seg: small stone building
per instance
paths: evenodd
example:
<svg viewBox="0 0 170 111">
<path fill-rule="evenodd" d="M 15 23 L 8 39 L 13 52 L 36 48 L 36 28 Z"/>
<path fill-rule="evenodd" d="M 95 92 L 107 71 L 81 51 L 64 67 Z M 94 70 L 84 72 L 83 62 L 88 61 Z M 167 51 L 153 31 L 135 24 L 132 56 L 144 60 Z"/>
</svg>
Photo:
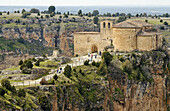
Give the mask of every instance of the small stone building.
<svg viewBox="0 0 170 111">
<path fill-rule="evenodd" d="M 104 51 L 106 47 L 111 46 L 115 47 L 114 48 L 114 51 L 124 52 L 139 51 L 150 51 L 160 49 L 162 46 L 162 35 L 156 30 L 155 30 L 151 24 L 141 21 L 128 20 L 117 24 L 113 25 L 112 21 L 106 20 L 101 22 L 100 23 L 100 32 L 78 32 L 74 33 L 74 54 L 83 55 L 87 55 L 85 54 L 92 53 L 102 51 Z"/>
</svg>

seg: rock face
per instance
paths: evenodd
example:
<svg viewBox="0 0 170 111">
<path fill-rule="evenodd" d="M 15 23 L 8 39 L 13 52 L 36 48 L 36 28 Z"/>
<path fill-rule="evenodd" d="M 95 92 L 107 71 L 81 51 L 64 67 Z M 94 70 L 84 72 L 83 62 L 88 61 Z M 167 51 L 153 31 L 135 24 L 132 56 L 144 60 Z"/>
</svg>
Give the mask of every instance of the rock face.
<svg viewBox="0 0 170 111">
<path fill-rule="evenodd" d="M 136 78 L 130 79 L 129 78 L 127 73 L 123 71 L 122 70 L 119 65 L 123 64 L 119 61 L 115 61 L 110 64 L 109 69 L 108 80 L 107 80 L 109 84 L 108 85 L 106 81 L 104 88 L 102 85 L 96 84 L 89 84 L 83 83 L 82 87 L 78 89 L 80 95 L 76 95 L 75 93 L 77 93 L 75 87 L 63 87 L 57 88 L 58 92 L 58 98 L 58 102 L 57 106 L 59 106 L 58 109 L 68 111 L 66 110 L 81 111 L 89 110 L 110 111 L 165 111 L 168 109 L 169 101 L 169 87 L 168 85 L 170 81 L 167 78 L 169 73 L 167 68 L 163 66 L 166 66 L 168 62 L 168 58 L 167 57 L 164 53 L 160 52 L 150 52 L 152 53 L 141 54 L 140 56 L 134 55 L 125 56 L 123 57 L 124 61 L 129 60 L 132 64 L 132 60 L 137 65 L 142 68 L 144 68 L 140 70 L 145 71 L 145 74 L 150 73 L 144 78 L 149 78 L 152 80 L 143 80 L 145 81 L 140 80 L 141 78 L 137 80 Z M 142 63 L 145 62 L 148 61 L 148 63 Z M 88 95 L 83 95 L 84 93 L 87 94 Z M 86 90 L 82 89 L 86 88 Z M 89 95 L 91 95 L 90 99 Z M 95 91 L 95 93 L 92 92 Z"/>
<path fill-rule="evenodd" d="M 4 36 L 7 39 L 15 39 L 22 38 L 26 40 L 28 40 L 32 39 L 41 41 L 44 46 L 52 47 L 56 47 L 57 45 L 56 43 L 57 39 L 58 35 L 59 37 L 59 27 L 57 26 L 50 26 L 52 27 L 45 26 L 44 28 L 38 27 L 29 27 L 23 28 L 25 27 L 21 28 L 17 27 L 18 28 L 2 28 L 1 31 L 0 36 Z"/>
<path fill-rule="evenodd" d="M 95 79 L 100 79 L 96 78 L 90 82 L 85 80 L 87 78 L 82 79 L 76 84 L 63 85 L 51 86 L 43 86 L 31 87 L 27 88 L 29 94 L 33 94 L 35 96 L 34 101 L 38 101 L 36 96 L 40 96 L 47 99 L 41 99 L 45 102 L 34 103 L 38 105 L 34 110 L 38 110 L 40 109 L 46 111 L 46 110 L 59 111 L 119 111 L 167 111 L 170 107 L 170 91 L 169 64 L 169 60 L 168 55 L 162 52 L 158 52 L 149 52 L 137 54 L 134 53 L 121 56 L 116 56 L 116 58 L 111 62 L 107 68 L 107 73 L 105 79 L 101 79 L 96 83 Z M 80 78 L 78 75 L 77 79 L 79 80 Z"/>
</svg>

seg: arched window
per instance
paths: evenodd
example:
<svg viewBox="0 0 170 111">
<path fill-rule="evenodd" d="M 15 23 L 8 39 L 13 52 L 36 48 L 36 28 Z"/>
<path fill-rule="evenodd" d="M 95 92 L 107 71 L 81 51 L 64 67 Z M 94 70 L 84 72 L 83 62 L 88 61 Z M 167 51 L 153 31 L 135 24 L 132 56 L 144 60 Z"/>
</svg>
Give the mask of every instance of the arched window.
<svg viewBox="0 0 170 111">
<path fill-rule="evenodd" d="M 110 23 L 108 23 L 108 28 L 110 28 Z"/>
<path fill-rule="evenodd" d="M 103 24 L 103 28 L 107 27 L 106 26 L 105 21 Z"/>
</svg>

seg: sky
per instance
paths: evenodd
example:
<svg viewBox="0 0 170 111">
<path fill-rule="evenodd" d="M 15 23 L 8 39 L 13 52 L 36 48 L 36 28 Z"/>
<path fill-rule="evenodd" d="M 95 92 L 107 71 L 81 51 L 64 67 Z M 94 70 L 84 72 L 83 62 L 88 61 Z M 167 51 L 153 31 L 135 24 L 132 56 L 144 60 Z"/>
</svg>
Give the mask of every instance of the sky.
<svg viewBox="0 0 170 111">
<path fill-rule="evenodd" d="M 57 6 L 170 6 L 170 0 L 0 0 L 0 6 L 10 6 L 8 5 L 13 6 L 48 6 L 52 5 Z"/>
</svg>

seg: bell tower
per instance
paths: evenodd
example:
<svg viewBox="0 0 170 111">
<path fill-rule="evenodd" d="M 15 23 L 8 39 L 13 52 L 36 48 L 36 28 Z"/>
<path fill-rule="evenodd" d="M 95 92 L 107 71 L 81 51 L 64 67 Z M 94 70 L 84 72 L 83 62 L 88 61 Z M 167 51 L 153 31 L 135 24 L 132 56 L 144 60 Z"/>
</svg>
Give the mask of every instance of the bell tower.
<svg viewBox="0 0 170 111">
<path fill-rule="evenodd" d="M 101 39 L 107 39 L 105 40 L 112 39 L 112 28 L 113 22 L 109 20 L 105 20 L 101 22 L 100 23 L 100 33 Z"/>
</svg>

